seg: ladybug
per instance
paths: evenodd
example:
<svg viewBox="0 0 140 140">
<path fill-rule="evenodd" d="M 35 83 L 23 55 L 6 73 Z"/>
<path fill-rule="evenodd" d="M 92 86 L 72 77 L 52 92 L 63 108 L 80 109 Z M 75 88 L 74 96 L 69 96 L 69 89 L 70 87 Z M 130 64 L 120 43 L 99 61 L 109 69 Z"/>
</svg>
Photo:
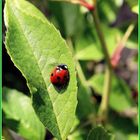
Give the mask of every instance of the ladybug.
<svg viewBox="0 0 140 140">
<path fill-rule="evenodd" d="M 68 86 L 69 80 L 70 79 L 69 72 L 67 65 L 63 64 L 61 64 L 56 67 L 54 69 L 51 74 L 50 79 L 51 82 L 54 86 L 55 87 L 59 90 L 64 89 Z"/>
</svg>

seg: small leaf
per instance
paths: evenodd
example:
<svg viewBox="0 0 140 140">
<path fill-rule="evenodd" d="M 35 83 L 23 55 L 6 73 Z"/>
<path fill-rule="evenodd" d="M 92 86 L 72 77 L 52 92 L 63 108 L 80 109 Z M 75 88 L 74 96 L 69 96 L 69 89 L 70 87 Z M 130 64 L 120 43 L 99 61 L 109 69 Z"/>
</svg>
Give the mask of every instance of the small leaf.
<svg viewBox="0 0 140 140">
<path fill-rule="evenodd" d="M 78 100 L 77 111 L 76 111 L 78 118 L 83 119 L 84 119 L 94 112 L 95 112 L 95 107 L 91 99 L 91 93 L 90 89 L 86 88 L 86 86 L 82 84 L 82 83 L 79 79 L 78 86 Z"/>
<path fill-rule="evenodd" d="M 85 140 L 87 137 L 88 131 L 84 128 L 79 126 L 81 126 L 81 121 L 77 118 L 76 118 L 73 128 L 71 131 L 70 135 L 68 136 L 68 140 Z"/>
<path fill-rule="evenodd" d="M 97 7 L 98 5 L 98 9 L 100 9 L 99 12 L 100 16 L 102 17 L 100 18 L 102 22 L 112 23 L 116 18 L 116 13 L 118 9 L 119 8 L 115 5 L 115 1 L 109 0 L 107 2 L 103 0 L 101 0 L 99 1 Z"/>
<path fill-rule="evenodd" d="M 136 5 L 132 7 L 132 11 L 137 14 L 139 13 L 138 5 Z"/>
<path fill-rule="evenodd" d="M 103 55 L 101 51 L 102 50 L 100 50 L 94 45 L 89 45 L 91 46 L 87 46 L 76 54 L 76 58 L 80 60 L 90 60 L 99 61 L 103 59 Z"/>
<path fill-rule="evenodd" d="M 94 75 L 94 76 L 90 78 L 88 82 L 91 87 L 100 95 L 102 95 L 103 86 L 104 82 L 103 79 L 104 81 L 104 77 L 102 76 L 105 76 L 101 74 L 98 74 Z"/>
<path fill-rule="evenodd" d="M 4 113 L 3 114 L 3 123 L 9 128 L 13 130 L 19 134 L 24 138 L 27 140 L 32 140 L 30 139 L 39 140 L 44 140 L 45 134 L 45 128 L 36 115 L 33 108 L 31 103 L 31 99 L 20 92 L 19 91 L 7 88 L 3 88 L 3 93 L 2 108 Z"/>
<path fill-rule="evenodd" d="M 136 134 L 132 134 L 128 135 L 128 140 L 138 140 L 138 135 Z"/>
<path fill-rule="evenodd" d="M 113 136 L 111 134 L 107 133 L 107 131 L 101 126 L 97 126 L 97 127 L 91 130 L 87 138 L 87 140 L 114 140 Z"/>
<path fill-rule="evenodd" d="M 77 102 L 77 97 L 76 76 L 73 58 L 71 53 L 68 47 L 65 42 L 60 35 L 60 33 L 55 29 L 53 25 L 49 23 L 47 19 L 31 4 L 24 0 L 6 0 L 5 11 L 5 23 L 7 28 L 6 39 L 6 48 L 10 56 L 16 67 L 20 70 L 27 81 L 28 86 L 30 90 L 32 97 L 33 106 L 37 114 L 42 122 L 49 130 L 52 134 L 60 140 L 65 140 L 69 133 L 73 125 L 75 118 L 75 113 Z M 65 64 L 68 66 L 70 74 L 70 81 L 68 87 L 64 91 L 60 92 L 56 90 L 53 86 L 50 81 L 50 77 L 51 71 L 59 64 Z"/>
<path fill-rule="evenodd" d="M 137 41 L 133 41 L 129 39 L 126 44 L 126 47 L 132 49 L 138 49 L 138 45 Z"/>
<path fill-rule="evenodd" d="M 85 140 L 86 138 L 86 132 L 83 130 L 78 130 L 74 132 L 70 135 L 68 137 L 69 140 Z"/>
<path fill-rule="evenodd" d="M 134 104 L 131 96 L 131 91 L 127 84 L 121 79 L 117 77 L 115 76 L 116 75 L 112 76 L 112 83 L 111 88 L 112 88 L 111 90 L 109 103 L 111 108 L 115 110 L 120 112 L 130 108 L 133 107 Z M 96 74 L 96 75 L 92 77 L 89 81 L 89 85 L 91 85 L 95 91 L 101 95 L 102 95 L 104 80 L 104 75 L 102 74 Z M 120 102 L 122 104 L 117 104 Z"/>
<path fill-rule="evenodd" d="M 117 131 L 115 135 L 115 140 L 138 140 L 138 135 L 136 134 L 128 134 L 122 133 L 118 131 Z"/>
</svg>

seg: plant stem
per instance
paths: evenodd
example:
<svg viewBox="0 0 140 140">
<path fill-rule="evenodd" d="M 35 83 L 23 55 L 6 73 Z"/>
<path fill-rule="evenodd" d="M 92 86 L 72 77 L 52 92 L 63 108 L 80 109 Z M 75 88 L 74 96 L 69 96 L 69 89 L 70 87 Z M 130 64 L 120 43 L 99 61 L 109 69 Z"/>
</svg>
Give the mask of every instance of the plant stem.
<svg viewBox="0 0 140 140">
<path fill-rule="evenodd" d="M 92 14 L 93 16 L 94 21 L 96 29 L 100 42 L 102 49 L 103 54 L 104 52 L 105 59 L 107 64 L 105 74 L 104 85 L 102 99 L 98 114 L 101 119 L 103 120 L 107 118 L 108 111 L 109 97 L 111 86 L 111 78 L 112 68 L 110 60 L 110 58 L 107 48 L 103 33 L 102 34 L 102 30 L 100 26 L 100 22 L 96 8 L 96 6 Z"/>
<path fill-rule="evenodd" d="M 77 68 L 79 78 L 82 83 L 82 84 L 86 86 L 87 84 L 87 80 L 86 80 L 84 75 L 83 72 L 82 68 L 81 67 L 79 62 L 77 60 L 76 64 L 76 68 Z"/>
<path fill-rule="evenodd" d="M 118 65 L 119 61 L 120 60 L 122 51 L 125 46 L 126 43 L 129 37 L 134 29 L 135 25 L 133 24 L 129 25 L 129 26 L 126 31 L 124 35 L 117 45 L 116 49 L 113 54 L 111 58 L 111 63 L 114 69 L 117 65 Z"/>
<path fill-rule="evenodd" d="M 93 17 L 96 29 L 100 42 L 102 48 L 102 52 L 104 53 L 107 64 L 107 65 L 109 68 L 110 70 L 111 66 L 110 59 L 109 55 L 105 41 L 104 36 L 102 32 L 102 30 L 100 26 L 100 23 L 96 8 L 95 8 L 92 15 L 93 15 Z"/>
<path fill-rule="evenodd" d="M 105 120 L 107 119 L 108 111 L 109 97 L 110 92 L 111 88 L 111 70 L 106 67 L 105 76 L 104 81 L 104 85 L 103 89 L 104 91 L 103 92 L 102 99 L 98 114 L 101 119 L 102 120 L 100 121 Z"/>
<path fill-rule="evenodd" d="M 86 86 L 87 85 L 87 81 L 84 74 L 79 61 L 78 61 L 76 57 L 74 57 L 74 59 L 76 63 L 77 75 L 78 73 L 79 78 L 82 83 L 82 84 Z M 73 55 L 76 55 L 74 53 L 73 44 L 71 38 L 67 38 L 67 42 L 69 45 L 71 49 Z"/>
<path fill-rule="evenodd" d="M 134 29 L 135 25 L 134 24 L 130 24 L 125 33 L 121 41 L 123 45 L 123 47 L 126 43 L 129 37 Z"/>
</svg>

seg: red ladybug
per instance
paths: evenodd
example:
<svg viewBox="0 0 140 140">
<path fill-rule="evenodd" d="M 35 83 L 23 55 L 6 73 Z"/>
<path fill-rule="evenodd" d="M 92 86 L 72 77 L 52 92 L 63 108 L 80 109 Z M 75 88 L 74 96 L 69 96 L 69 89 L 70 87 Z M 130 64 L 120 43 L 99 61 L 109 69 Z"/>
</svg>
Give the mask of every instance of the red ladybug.
<svg viewBox="0 0 140 140">
<path fill-rule="evenodd" d="M 69 77 L 70 79 L 69 74 L 69 73 L 67 65 L 63 64 L 58 65 L 56 68 L 55 68 L 51 74 L 50 79 L 51 83 L 58 89 L 60 90 L 66 88 L 69 82 Z"/>
</svg>

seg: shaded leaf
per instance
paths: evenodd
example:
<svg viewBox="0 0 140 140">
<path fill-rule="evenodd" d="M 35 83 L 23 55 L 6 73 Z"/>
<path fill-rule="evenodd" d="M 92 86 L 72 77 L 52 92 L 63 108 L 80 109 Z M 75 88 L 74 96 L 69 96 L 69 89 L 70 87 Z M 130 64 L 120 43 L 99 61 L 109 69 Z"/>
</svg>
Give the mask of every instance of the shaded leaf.
<svg viewBox="0 0 140 140">
<path fill-rule="evenodd" d="M 114 140 L 113 136 L 106 131 L 102 126 L 97 126 L 97 127 L 91 130 L 87 138 L 87 140 Z"/>
<path fill-rule="evenodd" d="M 91 97 L 91 93 L 90 89 L 86 88 L 86 86 L 82 84 L 82 83 L 79 79 L 78 86 L 78 100 L 77 111 L 76 111 L 78 118 L 83 119 L 84 119 L 90 115 L 90 114 L 94 113 L 95 109 L 94 103 L 93 103 L 91 99 L 92 95 Z"/>
<path fill-rule="evenodd" d="M 128 6 L 132 7 L 136 5 L 138 5 L 138 0 L 132 0 L 134 1 L 130 0 L 126 0 L 126 2 L 130 5 Z"/>
<path fill-rule="evenodd" d="M 115 75 L 113 76 L 112 77 L 112 81 L 110 97 L 109 103 L 111 108 L 115 110 L 120 112 L 130 108 L 134 105 L 131 95 L 131 91 L 127 84 L 121 79 L 115 76 Z M 91 85 L 96 92 L 101 95 L 102 95 L 103 89 L 104 79 L 104 75 L 102 74 L 97 74 L 93 76 L 89 81 L 89 85 Z M 119 104 L 120 103 L 122 104 Z"/>
<path fill-rule="evenodd" d="M 4 113 L 3 116 L 3 122 L 5 125 L 19 134 L 24 138 L 27 140 L 32 140 L 30 139 L 39 140 L 44 140 L 45 134 L 45 128 L 36 115 L 32 106 L 31 99 L 20 92 L 19 91 L 7 88 L 3 88 L 3 93 L 2 108 Z"/>
<path fill-rule="evenodd" d="M 65 36 L 70 37 L 78 34 L 82 31 L 83 27 L 82 16 L 80 13 L 80 11 L 79 6 L 71 4 L 67 2 L 57 1 L 49 1 L 49 8 L 52 13 L 53 13 L 54 17 L 57 21 L 58 24 L 61 31 L 64 35 Z"/>
<path fill-rule="evenodd" d="M 76 79 L 74 63 L 71 52 L 65 42 L 60 35 L 60 33 L 55 29 L 53 25 L 49 23 L 42 13 L 41 13 L 32 5 L 26 1 L 22 0 L 7 0 L 5 8 L 5 23 L 7 28 L 6 39 L 6 47 L 9 55 L 16 66 L 22 73 L 25 78 L 26 78 L 28 86 L 30 90 L 32 97 L 33 106 L 36 112 L 40 119 L 43 123 L 49 130 L 52 134 L 60 140 L 65 139 L 69 133 L 74 121 L 75 117 L 75 113 L 77 102 L 77 94 Z M 66 90 L 61 91 L 57 91 L 50 82 L 50 72 L 59 64 L 65 64 L 68 66 L 70 74 L 70 81 L 68 86 Z"/>
<path fill-rule="evenodd" d="M 109 0 L 103 1 L 105 0 L 100 0 L 99 2 L 98 0 L 98 5 L 97 5 L 99 10 L 98 10 L 100 17 L 101 21 L 103 22 L 107 22 L 108 24 L 113 22 L 116 18 L 117 13 L 119 8 L 121 5 L 122 4 L 117 1 L 119 0 Z"/>
<path fill-rule="evenodd" d="M 111 126 L 112 129 L 111 129 L 114 133 L 119 132 L 120 132 L 126 135 L 134 133 L 137 133 L 138 131 L 137 124 L 134 123 L 133 119 L 136 120 L 137 119 L 135 116 L 132 120 L 132 118 L 125 117 L 121 116 L 118 114 L 114 112 L 110 111 L 108 120 L 109 120 L 108 122 Z"/>
</svg>

